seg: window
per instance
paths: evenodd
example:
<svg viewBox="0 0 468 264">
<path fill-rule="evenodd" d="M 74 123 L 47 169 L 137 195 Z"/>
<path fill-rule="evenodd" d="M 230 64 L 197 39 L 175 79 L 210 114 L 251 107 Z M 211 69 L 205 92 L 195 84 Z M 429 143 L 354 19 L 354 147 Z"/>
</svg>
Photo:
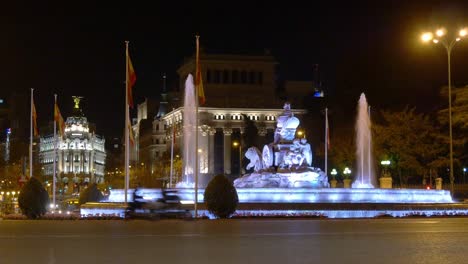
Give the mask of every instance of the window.
<svg viewBox="0 0 468 264">
<path fill-rule="evenodd" d="M 221 73 L 219 70 L 215 70 L 214 72 L 214 76 L 213 81 L 215 83 L 220 83 Z"/>
<path fill-rule="evenodd" d="M 228 70 L 224 70 L 223 73 L 223 83 L 225 84 L 229 83 L 230 79 L 229 81 L 229 72 Z"/>
<path fill-rule="evenodd" d="M 211 70 L 208 69 L 206 73 L 206 77 L 207 83 L 211 83 L 211 78 L 212 78 L 211 74 Z"/>
<path fill-rule="evenodd" d="M 249 72 L 249 84 L 255 84 L 255 72 Z"/>
<path fill-rule="evenodd" d="M 238 83 L 239 79 L 239 72 L 237 70 L 233 70 L 235 71 L 232 71 L 232 83 L 234 84 Z"/>
<path fill-rule="evenodd" d="M 225 116 L 220 114 L 215 114 L 214 117 L 215 120 L 224 120 L 225 118 Z"/>
<path fill-rule="evenodd" d="M 258 72 L 258 84 L 263 84 L 263 73 L 262 72 Z"/>
<path fill-rule="evenodd" d="M 241 74 L 241 83 L 243 84 L 247 83 L 247 73 L 246 71 L 242 71 Z"/>
</svg>

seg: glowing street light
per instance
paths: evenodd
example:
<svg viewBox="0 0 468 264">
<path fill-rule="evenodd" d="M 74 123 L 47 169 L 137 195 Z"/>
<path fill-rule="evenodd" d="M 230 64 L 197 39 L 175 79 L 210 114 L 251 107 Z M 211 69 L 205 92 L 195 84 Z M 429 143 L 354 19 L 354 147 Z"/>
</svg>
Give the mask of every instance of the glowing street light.
<svg viewBox="0 0 468 264">
<path fill-rule="evenodd" d="M 391 163 L 391 161 L 389 160 L 383 160 L 379 163 L 383 166 L 383 176 L 386 176 L 387 172 L 387 168 Z"/>
<path fill-rule="evenodd" d="M 239 164 L 240 168 L 239 170 L 239 174 L 242 175 L 242 157 L 241 155 L 242 151 L 242 147 L 240 143 L 241 142 L 235 141 L 234 140 L 233 145 L 234 147 L 238 147 L 239 149 Z"/>
<path fill-rule="evenodd" d="M 336 169 L 334 168 L 333 168 L 330 173 L 332 176 L 333 181 L 335 179 L 337 174 L 338 174 Z"/>
<path fill-rule="evenodd" d="M 467 170 L 467 168 L 465 167 L 463 167 L 463 183 L 465 183 L 465 177 Z"/>
<path fill-rule="evenodd" d="M 449 133 L 450 171 L 450 178 L 451 192 L 453 195 L 454 189 L 454 185 L 453 162 L 453 150 L 452 127 L 452 119 L 451 86 L 451 65 L 450 61 L 451 57 L 451 52 L 456 43 L 468 35 L 468 28 L 463 28 L 458 32 L 458 36 L 455 36 L 450 39 L 447 38 L 447 32 L 443 27 L 435 31 L 436 38 L 434 34 L 430 32 L 423 33 L 421 37 L 423 42 L 428 42 L 431 40 L 436 44 L 441 43 L 444 47 L 446 49 L 448 61 L 448 89 L 449 111 Z"/>
<path fill-rule="evenodd" d="M 380 164 L 385 166 L 386 165 L 390 165 L 391 164 L 390 160 L 383 160 L 380 162 L 382 163 Z"/>
<path fill-rule="evenodd" d="M 343 172 L 343 173 L 345 176 L 345 178 L 348 178 L 351 173 L 351 170 L 347 167 L 346 166 Z"/>
<path fill-rule="evenodd" d="M 298 130 L 297 133 L 298 137 L 301 138 L 305 138 L 305 132 L 302 130 Z"/>
</svg>

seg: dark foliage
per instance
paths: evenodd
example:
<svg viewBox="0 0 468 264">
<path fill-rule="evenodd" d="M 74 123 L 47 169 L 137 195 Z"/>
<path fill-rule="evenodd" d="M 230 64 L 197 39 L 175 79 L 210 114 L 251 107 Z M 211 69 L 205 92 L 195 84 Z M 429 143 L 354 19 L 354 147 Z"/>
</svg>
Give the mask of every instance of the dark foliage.
<svg viewBox="0 0 468 264">
<path fill-rule="evenodd" d="M 47 206 L 49 203 L 49 197 L 47 192 L 39 181 L 33 176 L 22 188 L 18 198 L 18 203 L 21 210 L 24 215 L 29 219 L 35 219 L 45 214 L 47 210 Z"/>
<path fill-rule="evenodd" d="M 103 199 L 103 196 L 101 192 L 97 187 L 97 183 L 93 183 L 85 189 L 80 193 L 79 202 L 80 205 L 89 202 L 98 202 Z"/>
<path fill-rule="evenodd" d="M 219 174 L 212 179 L 205 190 L 204 197 L 204 201 L 207 208 L 209 212 L 220 218 L 227 218 L 234 213 L 238 204 L 238 197 L 237 192 L 235 188 L 231 182 L 223 175 Z"/>
</svg>

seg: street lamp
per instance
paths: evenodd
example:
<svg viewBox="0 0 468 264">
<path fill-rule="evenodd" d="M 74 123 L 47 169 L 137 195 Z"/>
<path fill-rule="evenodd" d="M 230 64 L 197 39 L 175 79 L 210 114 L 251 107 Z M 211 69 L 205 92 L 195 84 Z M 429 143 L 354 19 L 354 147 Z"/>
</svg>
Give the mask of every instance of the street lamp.
<svg viewBox="0 0 468 264">
<path fill-rule="evenodd" d="M 467 168 L 465 167 L 463 167 L 463 182 L 464 184 L 466 180 L 465 177 L 467 170 Z"/>
<path fill-rule="evenodd" d="M 387 167 L 391 164 L 390 160 L 383 160 L 379 163 L 383 166 L 383 171 L 382 176 L 387 176 Z"/>
<path fill-rule="evenodd" d="M 241 154 L 242 152 L 242 148 L 240 142 L 236 141 L 234 141 L 233 144 L 234 147 L 238 147 L 239 151 L 239 167 L 240 165 L 239 173 L 241 177 L 242 174 L 242 158 Z"/>
<path fill-rule="evenodd" d="M 305 138 L 305 132 L 302 130 L 298 130 L 297 133 L 298 137 L 301 138 Z"/>
<path fill-rule="evenodd" d="M 453 195 L 454 189 L 453 161 L 453 151 L 452 128 L 452 121 L 451 98 L 451 61 L 450 63 L 451 56 L 451 52 L 455 44 L 468 35 L 468 29 L 466 28 L 461 29 L 458 33 L 458 35 L 451 39 L 447 39 L 447 32 L 445 28 L 441 28 L 436 30 L 435 34 L 428 32 L 422 34 L 421 38 L 423 42 L 427 42 L 431 41 L 436 44 L 441 43 L 447 51 L 448 65 L 448 88 L 449 110 L 449 128 L 450 160 L 450 178 L 451 192 Z"/>
<path fill-rule="evenodd" d="M 343 173 L 345 176 L 345 178 L 348 178 L 351 173 L 351 170 L 347 167 L 346 167 L 343 172 Z"/>
</svg>

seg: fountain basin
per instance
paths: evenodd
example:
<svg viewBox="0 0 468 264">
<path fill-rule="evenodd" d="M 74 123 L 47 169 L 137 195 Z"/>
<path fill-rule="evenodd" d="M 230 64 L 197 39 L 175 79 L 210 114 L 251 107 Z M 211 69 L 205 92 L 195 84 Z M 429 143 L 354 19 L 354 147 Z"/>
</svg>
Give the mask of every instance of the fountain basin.
<svg viewBox="0 0 468 264">
<path fill-rule="evenodd" d="M 405 189 L 359 189 L 337 188 L 324 188 L 320 189 L 306 188 L 237 188 L 237 191 L 240 203 L 398 203 L 403 204 L 410 203 L 452 203 L 453 201 L 449 191 L 445 190 Z M 194 189 L 176 189 L 180 197 L 184 203 L 193 203 L 194 199 Z M 141 189 L 145 200 L 155 200 L 163 196 L 160 189 Z M 124 202 L 124 190 L 120 189 L 115 189 L 110 192 L 107 202 Z M 203 203 L 204 197 L 204 189 L 198 189 L 198 201 Z M 133 190 L 129 190 L 129 195 L 128 199 L 132 201 Z"/>
</svg>

